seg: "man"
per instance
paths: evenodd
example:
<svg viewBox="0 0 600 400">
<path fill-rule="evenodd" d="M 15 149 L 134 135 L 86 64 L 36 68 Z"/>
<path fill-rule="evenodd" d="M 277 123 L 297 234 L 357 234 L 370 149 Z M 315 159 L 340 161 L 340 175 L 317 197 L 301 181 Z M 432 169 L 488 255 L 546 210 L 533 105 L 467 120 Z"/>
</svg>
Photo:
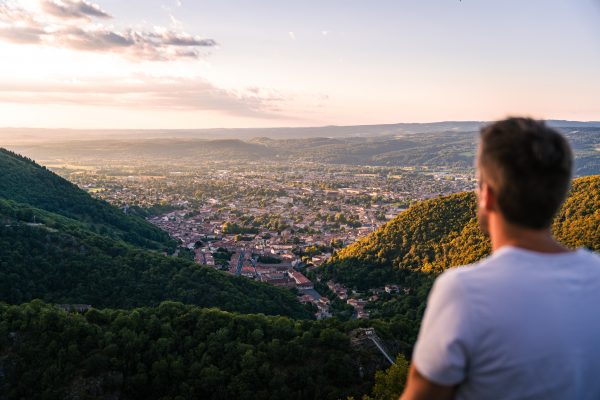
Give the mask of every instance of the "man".
<svg viewBox="0 0 600 400">
<path fill-rule="evenodd" d="M 431 292 L 414 353 L 406 388 L 401 400 L 429 399 L 600 399 L 600 257 L 586 250 L 571 251 L 556 241 L 551 234 L 550 227 L 555 215 L 566 196 L 571 181 L 572 155 L 568 143 L 561 135 L 541 122 L 523 118 L 510 118 L 482 128 L 477 163 L 479 184 L 478 195 L 478 217 L 481 228 L 491 238 L 493 255 L 479 263 L 446 271 L 437 279 Z"/>
</svg>

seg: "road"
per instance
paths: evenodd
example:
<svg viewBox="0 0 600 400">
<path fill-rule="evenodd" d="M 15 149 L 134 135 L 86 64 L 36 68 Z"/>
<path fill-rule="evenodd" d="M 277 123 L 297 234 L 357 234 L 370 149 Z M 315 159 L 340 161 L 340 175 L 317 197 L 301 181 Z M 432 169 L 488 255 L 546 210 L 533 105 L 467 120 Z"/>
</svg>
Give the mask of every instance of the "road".
<svg viewBox="0 0 600 400">
<path fill-rule="evenodd" d="M 236 271 L 236 275 L 241 275 L 242 270 L 243 266 L 245 253 L 244 250 L 241 250 L 240 253 L 238 260 L 238 263 Z"/>
</svg>

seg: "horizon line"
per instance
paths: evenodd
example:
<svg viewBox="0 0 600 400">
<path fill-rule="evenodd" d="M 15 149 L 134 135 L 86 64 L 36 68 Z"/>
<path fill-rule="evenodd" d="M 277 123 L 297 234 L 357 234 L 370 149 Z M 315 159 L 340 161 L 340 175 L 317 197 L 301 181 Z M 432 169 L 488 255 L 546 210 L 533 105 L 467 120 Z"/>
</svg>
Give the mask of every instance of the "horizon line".
<svg viewBox="0 0 600 400">
<path fill-rule="evenodd" d="M 252 127 L 222 127 L 200 128 L 70 128 L 64 127 L 48 128 L 20 126 L 22 127 L 6 126 L 0 127 L 0 131 L 7 130 L 70 131 L 164 131 L 207 131 L 230 130 L 246 130 L 269 129 L 306 129 L 329 128 L 373 127 L 378 126 L 418 125 L 430 125 L 448 123 L 489 123 L 497 120 L 492 119 L 490 120 L 444 120 L 425 122 L 403 122 L 371 124 L 337 125 L 336 124 L 322 125 L 298 126 L 274 126 Z M 547 118 L 549 119 L 537 119 L 547 122 L 562 122 L 571 123 L 600 124 L 600 120 L 580 120 L 558 119 Z"/>
</svg>

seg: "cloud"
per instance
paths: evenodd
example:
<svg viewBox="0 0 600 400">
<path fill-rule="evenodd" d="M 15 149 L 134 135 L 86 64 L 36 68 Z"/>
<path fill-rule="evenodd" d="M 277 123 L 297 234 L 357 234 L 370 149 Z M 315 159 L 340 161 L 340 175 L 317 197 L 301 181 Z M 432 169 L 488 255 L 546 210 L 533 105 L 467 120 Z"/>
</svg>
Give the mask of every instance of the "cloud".
<svg viewBox="0 0 600 400">
<path fill-rule="evenodd" d="M 41 35 L 46 33 L 42 30 L 36 27 L 18 26 L 12 26 L 4 27 L 0 26 L 0 38 L 13 43 L 20 44 L 36 44 L 41 42 Z"/>
<path fill-rule="evenodd" d="M 203 55 L 203 49 L 217 47 L 217 42 L 213 39 L 203 38 L 179 31 L 158 27 L 151 31 L 128 28 L 119 30 L 99 24 L 95 19 L 107 19 L 113 17 L 97 5 L 83 0 L 40 0 L 37 8 L 27 9 L 20 7 L 18 2 L 0 3 L 0 40 L 21 44 L 37 44 L 83 51 L 113 52 L 135 60 L 164 61 L 189 58 L 196 59 Z"/>
<path fill-rule="evenodd" d="M 0 81 L 0 103 L 80 105 L 191 111 L 219 111 L 242 117 L 267 118 L 285 118 L 280 113 L 279 104 L 286 101 L 278 92 L 253 87 L 241 90 L 227 90 L 217 87 L 201 77 L 189 78 L 157 78 L 139 74 L 135 76 L 123 77 L 112 77 L 87 79 L 37 82 L 26 82 Z"/>
<path fill-rule="evenodd" d="M 75 0 L 42 0 L 40 4 L 43 11 L 56 17 L 63 18 L 83 18 L 88 19 L 94 17 L 108 19 L 113 17 L 101 9 L 98 5 L 82 0 L 79 1 Z"/>
<path fill-rule="evenodd" d="M 17 25 L 25 25 L 30 26 L 36 24 L 36 22 L 31 13 L 24 9 L 17 6 L 16 4 L 8 2 L 0 3 L 0 21 L 15 21 Z"/>
<path fill-rule="evenodd" d="M 125 68 L 102 69 L 102 74 L 84 72 L 91 57 L 66 54 L 73 59 L 74 66 L 57 59 L 52 60 L 52 68 L 44 73 L 44 60 L 40 60 L 40 71 L 26 68 L 20 81 L 13 73 L 0 77 L 0 103 L 16 104 L 107 107 L 120 109 L 193 112 L 214 111 L 240 117 L 268 119 L 289 119 L 288 106 L 295 101 L 291 94 L 283 95 L 276 91 L 258 87 L 244 87 L 236 89 L 224 89 L 199 76 L 198 63 L 177 63 L 177 67 L 139 62 L 122 64 Z M 31 55 L 41 54 L 36 46 L 102 54 L 117 54 L 134 61 L 157 60 L 197 60 L 218 45 L 215 39 L 199 37 L 183 30 L 176 20 L 171 27 L 155 27 L 150 29 L 140 26 L 104 25 L 111 15 L 89 1 L 63 0 L 0 0 L 0 41 L 7 41 L 22 45 L 37 45 L 20 50 Z M 98 57 L 99 62 L 114 62 L 109 57 Z M 62 57 L 66 52 L 56 51 L 57 57 Z M 55 52 L 47 48 L 46 56 Z"/>
<path fill-rule="evenodd" d="M 86 51 L 110 51 L 124 54 L 131 58 L 160 61 L 164 61 L 185 58 L 198 58 L 200 54 L 199 48 L 206 47 L 213 47 L 218 44 L 212 39 L 202 39 L 191 35 L 168 31 L 160 31 L 148 32 L 132 30 L 121 32 L 116 32 L 108 29 L 98 28 L 91 30 L 86 30 L 74 27 L 69 27 L 53 34 L 52 37 L 54 44 L 60 47 Z"/>
<path fill-rule="evenodd" d="M 288 32 L 289 37 L 293 40 L 296 40 L 296 36 L 294 32 L 290 31 L 291 32 Z"/>
<path fill-rule="evenodd" d="M 160 35 L 153 35 L 154 38 L 158 38 L 163 43 L 168 45 L 181 46 L 208 46 L 210 47 L 218 45 L 213 39 L 201 39 L 185 34 L 180 34 L 170 31 L 172 32 L 166 32 Z"/>
</svg>

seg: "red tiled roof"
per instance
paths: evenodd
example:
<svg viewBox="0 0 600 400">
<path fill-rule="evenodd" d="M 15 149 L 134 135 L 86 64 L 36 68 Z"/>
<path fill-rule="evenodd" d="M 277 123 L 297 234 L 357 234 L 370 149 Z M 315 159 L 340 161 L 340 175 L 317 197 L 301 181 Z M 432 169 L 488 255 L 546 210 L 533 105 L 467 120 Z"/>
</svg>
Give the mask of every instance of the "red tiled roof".
<svg viewBox="0 0 600 400">
<path fill-rule="evenodd" d="M 295 280 L 297 285 L 303 285 L 312 284 L 312 282 L 302 274 L 299 272 L 292 269 L 291 268 L 288 272 L 289 275 Z"/>
</svg>

